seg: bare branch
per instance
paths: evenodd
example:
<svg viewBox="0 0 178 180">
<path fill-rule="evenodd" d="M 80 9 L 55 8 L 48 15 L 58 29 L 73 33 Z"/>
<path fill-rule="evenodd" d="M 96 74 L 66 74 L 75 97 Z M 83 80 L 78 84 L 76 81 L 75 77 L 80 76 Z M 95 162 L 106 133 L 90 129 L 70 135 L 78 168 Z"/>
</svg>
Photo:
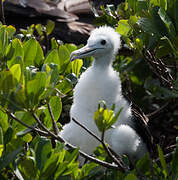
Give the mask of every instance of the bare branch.
<svg viewBox="0 0 178 180">
<path fill-rule="evenodd" d="M 124 169 L 120 169 L 122 168 L 114 164 L 108 163 L 104 161 L 102 161 L 94 157 L 87 154 L 80 150 L 79 151 L 80 155 L 87 159 L 92 161 L 107 168 L 118 170 L 124 171 L 122 170 Z M 65 142 L 65 140 L 61 137 L 58 135 L 56 135 L 47 129 L 39 119 L 35 113 L 32 113 L 33 116 L 38 123 L 50 136 L 59 141 L 63 143 L 65 143 L 66 147 L 74 149 L 78 147 L 76 147 L 67 142 Z"/>
<path fill-rule="evenodd" d="M 129 168 L 127 168 L 122 165 L 123 163 L 120 162 L 121 160 L 120 161 L 114 156 L 115 152 L 113 155 L 113 152 L 112 154 L 113 150 L 111 151 L 109 147 L 107 147 L 105 142 L 104 139 L 104 131 L 102 134 L 102 139 L 101 139 L 97 136 L 91 131 L 86 127 L 77 121 L 76 119 L 72 118 L 73 121 L 87 132 L 101 143 L 106 151 L 110 157 L 122 170 L 123 171 L 124 171 Z"/>
<path fill-rule="evenodd" d="M 52 111 L 50 103 L 46 104 L 48 105 L 48 108 L 52 121 L 54 133 L 57 135 L 59 134 L 59 130 L 56 122 Z"/>
<path fill-rule="evenodd" d="M 48 133 L 45 132 L 39 129 L 32 126 L 27 125 L 27 124 L 20 120 L 12 113 L 10 113 L 7 109 L 6 112 L 10 117 L 24 126 L 34 131 L 35 132 L 36 132 L 42 135 L 48 136 Z"/>
</svg>

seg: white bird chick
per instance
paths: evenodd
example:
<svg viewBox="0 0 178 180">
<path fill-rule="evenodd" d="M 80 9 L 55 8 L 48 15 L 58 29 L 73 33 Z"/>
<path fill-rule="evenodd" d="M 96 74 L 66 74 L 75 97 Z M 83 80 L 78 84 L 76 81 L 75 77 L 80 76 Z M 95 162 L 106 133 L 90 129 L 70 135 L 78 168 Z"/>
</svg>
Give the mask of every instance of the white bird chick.
<svg viewBox="0 0 178 180">
<path fill-rule="evenodd" d="M 70 115 L 71 121 L 66 125 L 61 133 L 62 137 L 67 141 L 75 146 L 79 146 L 81 150 L 91 155 L 94 150 L 100 143 L 72 120 L 74 118 L 90 130 L 100 137 L 101 135 L 96 126 L 93 117 L 94 113 L 97 109 L 99 101 L 104 100 L 109 108 L 115 103 L 115 114 L 119 111 L 122 106 L 123 108 L 117 121 L 114 125 L 117 128 L 112 128 L 106 131 L 105 136 L 105 140 L 111 147 L 114 151 L 120 155 L 126 154 L 132 158 L 137 159 L 144 155 L 147 151 L 146 145 L 141 138 L 136 132 L 133 128 L 135 123 L 132 120 L 132 114 L 130 104 L 126 101 L 122 95 L 121 88 L 121 83 L 118 72 L 113 70 L 112 63 L 119 48 L 121 43 L 120 36 L 113 28 L 105 26 L 94 29 L 92 32 L 87 42 L 87 45 L 80 49 L 72 52 L 71 57 L 71 61 L 79 58 L 83 58 L 93 56 L 94 60 L 92 66 L 87 69 L 81 76 L 77 84 L 74 89 L 74 94 L 73 103 L 70 111 Z"/>
</svg>

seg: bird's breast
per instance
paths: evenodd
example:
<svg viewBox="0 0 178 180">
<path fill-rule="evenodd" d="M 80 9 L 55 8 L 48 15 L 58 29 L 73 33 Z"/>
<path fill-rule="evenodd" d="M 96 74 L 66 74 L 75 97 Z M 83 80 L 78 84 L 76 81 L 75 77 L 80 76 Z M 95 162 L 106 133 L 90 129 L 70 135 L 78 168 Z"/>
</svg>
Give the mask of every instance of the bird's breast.
<svg viewBox="0 0 178 180">
<path fill-rule="evenodd" d="M 121 89 L 120 80 L 117 74 L 113 71 L 98 71 L 94 70 L 90 68 L 82 74 L 74 90 L 74 104 L 76 104 L 82 107 L 86 107 L 86 108 L 91 110 L 93 113 L 97 110 L 98 102 L 102 100 L 106 101 L 107 105 L 110 106 L 115 103 L 118 98 L 121 94 Z"/>
</svg>

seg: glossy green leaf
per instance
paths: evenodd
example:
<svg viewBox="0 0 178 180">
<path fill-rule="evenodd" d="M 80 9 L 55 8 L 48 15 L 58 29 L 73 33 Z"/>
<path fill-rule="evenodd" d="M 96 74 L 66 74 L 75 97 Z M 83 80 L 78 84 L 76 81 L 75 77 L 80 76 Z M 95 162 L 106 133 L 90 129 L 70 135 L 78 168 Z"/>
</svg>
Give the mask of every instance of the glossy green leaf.
<svg viewBox="0 0 178 180">
<path fill-rule="evenodd" d="M 42 24 L 37 24 L 35 27 L 35 28 L 40 36 L 44 35 L 43 34 L 43 28 Z"/>
<path fill-rule="evenodd" d="M 37 50 L 35 60 L 35 65 L 39 66 L 43 64 L 42 63 L 44 62 L 44 57 L 42 48 L 39 43 L 40 42 L 36 42 L 36 46 Z"/>
<path fill-rule="evenodd" d="M 30 112 L 19 111 L 18 110 L 15 114 L 16 117 L 23 122 L 28 125 L 31 126 L 35 124 L 36 124 L 36 122 Z M 15 121 L 14 124 L 14 129 L 15 127 L 17 132 L 22 132 L 20 131 L 26 130 L 26 127 Z"/>
<path fill-rule="evenodd" d="M 1 71 L 0 74 L 0 90 L 3 90 L 4 94 L 5 93 L 11 92 L 9 91 L 16 87 L 17 83 L 17 81 L 13 76 L 11 72 L 7 70 L 8 71 L 4 70 L 6 71 Z"/>
<path fill-rule="evenodd" d="M 166 12 L 168 5 L 168 4 L 167 0 L 160 0 L 160 7 L 164 9 Z"/>
<path fill-rule="evenodd" d="M 36 78 L 27 82 L 27 87 L 26 91 L 28 96 L 29 101 L 33 104 L 31 104 L 32 106 L 36 104 L 37 102 L 38 104 L 39 98 L 39 97 L 43 92 L 45 90 L 46 80 L 46 74 L 43 72 L 38 72 L 35 77 Z"/>
<path fill-rule="evenodd" d="M 128 24 L 128 20 L 120 20 L 117 29 L 116 27 L 116 31 L 120 34 L 124 36 L 127 36 L 131 29 L 130 25 Z"/>
<path fill-rule="evenodd" d="M 0 110 L 0 126 L 1 126 L 4 133 L 5 133 L 9 126 L 8 119 L 8 117 L 6 113 Z"/>
<path fill-rule="evenodd" d="M 69 61 L 70 55 L 69 51 L 68 50 L 65 45 L 61 45 L 61 47 L 60 45 L 58 50 L 60 62 L 61 66 L 65 61 Z"/>
<path fill-rule="evenodd" d="M 24 135 L 22 138 L 22 140 L 26 142 L 26 143 L 30 143 L 31 142 L 33 138 L 31 134 L 27 133 L 29 134 Z"/>
<path fill-rule="evenodd" d="M 1 157 L 3 150 L 4 140 L 2 139 L 4 139 L 2 127 L 0 125 L 0 157 Z"/>
<path fill-rule="evenodd" d="M 54 177 L 55 172 L 58 166 L 58 158 L 59 154 L 53 154 L 49 157 L 51 158 L 48 158 L 44 165 L 44 167 L 40 176 L 41 179 L 48 177 L 48 178 L 52 177 L 50 178 Z"/>
<path fill-rule="evenodd" d="M 158 145 L 157 144 L 159 157 L 160 159 L 161 165 L 164 170 L 164 172 L 163 172 L 165 176 L 166 179 L 168 175 L 168 171 L 166 163 L 163 152 L 160 146 Z"/>
<path fill-rule="evenodd" d="M 56 180 L 60 179 L 60 177 L 65 170 L 67 169 L 68 163 L 69 162 L 64 162 L 59 165 L 54 177 L 54 180 Z"/>
<path fill-rule="evenodd" d="M 37 171 L 36 167 L 35 166 L 35 159 L 32 157 L 28 157 L 24 158 L 21 158 L 18 163 L 18 167 L 24 179 L 29 180 L 36 179 Z"/>
<path fill-rule="evenodd" d="M 44 63 L 48 64 L 53 63 L 58 65 L 59 68 L 61 64 L 60 61 L 58 53 L 58 50 L 54 49 L 51 51 L 50 52 L 47 56 Z"/>
<path fill-rule="evenodd" d="M 157 29 L 156 25 L 155 25 L 153 20 L 148 18 L 140 18 L 137 23 L 144 31 L 152 35 L 159 35 L 159 33 Z"/>
<path fill-rule="evenodd" d="M 20 81 L 21 75 L 21 68 L 20 64 L 17 64 L 13 65 L 10 69 L 10 70 L 14 78 L 17 79 L 18 83 Z"/>
<path fill-rule="evenodd" d="M 137 177 L 133 174 L 128 174 L 125 178 L 124 180 L 137 180 Z"/>
<path fill-rule="evenodd" d="M 14 27 L 10 25 L 9 26 L 8 25 L 6 29 L 7 31 L 9 40 L 10 39 L 11 39 L 15 33 L 16 31 L 15 27 Z"/>
<path fill-rule="evenodd" d="M 55 25 L 54 21 L 48 20 L 47 23 L 46 27 L 46 31 L 47 35 L 50 35 L 52 32 L 55 26 Z"/>
<path fill-rule="evenodd" d="M 10 51 L 9 53 L 11 54 L 7 54 L 7 60 L 9 60 L 7 63 L 9 67 L 10 67 L 15 64 L 22 64 L 22 60 L 24 56 L 24 53 L 22 44 L 20 40 L 16 38 L 14 40 L 13 38 L 11 45 L 11 49 L 8 50 L 12 51 L 12 56 Z"/>
<path fill-rule="evenodd" d="M 1 58 L 5 55 L 8 45 L 8 34 L 5 26 L 1 26 L 3 27 L 0 27 L 0 51 L 1 49 L 0 54 L 0 58 Z"/>
<path fill-rule="evenodd" d="M 21 146 L 20 148 L 18 148 L 11 152 L 5 155 L 0 158 L 0 170 L 2 170 L 2 169 L 7 167 L 11 161 L 12 163 L 13 159 L 14 161 L 17 156 L 22 150 Z"/>
<path fill-rule="evenodd" d="M 51 98 L 49 104 L 50 102 L 50 104 L 52 111 L 53 114 L 56 121 L 58 120 L 62 111 L 62 105 L 61 98 L 57 96 L 55 96 Z"/>
<path fill-rule="evenodd" d="M 72 86 L 71 82 L 67 79 L 65 79 L 61 81 L 56 87 L 62 94 L 65 94 L 71 91 L 72 90 Z"/>
<path fill-rule="evenodd" d="M 161 19 L 164 23 L 167 28 L 169 33 L 172 38 L 175 38 L 176 34 L 175 28 L 171 20 L 167 14 L 166 13 L 164 9 L 162 8 L 160 8 L 158 12 L 159 15 Z"/>
<path fill-rule="evenodd" d="M 23 46 L 24 52 L 24 63 L 25 67 L 27 66 L 34 65 L 35 58 L 37 54 L 37 41 L 35 39 L 31 38 L 31 39 L 25 42 Z"/>
<path fill-rule="evenodd" d="M 128 0 L 129 5 L 133 12 L 136 12 L 136 6 L 137 0 Z"/>
<path fill-rule="evenodd" d="M 52 149 L 52 147 L 49 139 L 41 137 L 39 140 L 39 141 L 36 146 L 35 153 L 36 160 L 37 166 L 40 171 L 42 171 L 43 167 L 44 169 L 45 164 L 48 159 Z"/>
<path fill-rule="evenodd" d="M 7 144 L 12 140 L 14 131 L 12 127 L 10 126 L 7 130 L 4 135 L 4 144 L 6 145 Z"/>
<path fill-rule="evenodd" d="M 81 59 L 78 59 L 72 62 L 72 73 L 76 74 L 77 77 L 79 77 L 81 66 L 82 68 L 83 62 Z"/>
</svg>

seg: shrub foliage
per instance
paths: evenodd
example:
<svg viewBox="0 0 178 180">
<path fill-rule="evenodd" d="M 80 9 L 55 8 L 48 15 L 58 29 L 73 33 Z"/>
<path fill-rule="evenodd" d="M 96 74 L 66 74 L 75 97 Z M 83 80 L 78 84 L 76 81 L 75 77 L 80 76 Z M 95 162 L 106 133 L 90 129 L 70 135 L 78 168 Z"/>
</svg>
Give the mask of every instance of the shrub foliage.
<svg viewBox="0 0 178 180">
<path fill-rule="evenodd" d="M 176 145 L 176 133 L 171 134 L 171 139 L 165 139 L 166 143 L 170 140 L 172 147 L 158 145 L 158 160 L 153 160 L 147 155 L 140 160 L 131 168 L 125 168 L 129 166 L 129 160 L 124 156 L 122 160 L 125 164 L 123 168 L 119 168 L 116 160 L 114 165 L 112 159 L 101 145 L 95 151 L 96 159 L 87 156 L 89 161 L 80 168 L 77 158 L 79 154 L 86 156 L 77 148 L 65 144 L 58 134 L 62 127 L 60 123 L 64 123 L 65 110 L 70 107 L 73 87 L 84 68 L 82 68 L 83 61 L 79 59 L 71 63 L 69 59 L 71 52 L 78 48 L 73 44 L 66 44 L 49 37 L 53 30 L 55 24 L 49 20 L 45 27 L 40 24 L 32 25 L 26 29 L 22 29 L 20 34 L 16 34 L 16 29 L 12 26 L 0 25 L 0 179 L 93 179 L 97 178 L 104 179 L 120 179 L 131 180 L 139 178 L 142 179 L 174 179 L 178 178 L 177 171 L 178 169 Z M 113 26 L 122 36 L 123 40 L 131 53 L 120 52 L 120 53 L 113 65 L 116 70 L 120 72 L 123 83 L 127 88 L 127 96 L 143 108 L 145 112 L 154 112 L 149 114 L 153 125 L 161 124 L 161 131 L 167 131 L 165 126 L 172 127 L 170 131 L 176 132 L 176 125 L 178 101 L 178 65 L 177 61 L 178 57 L 178 0 L 126 0 L 125 3 L 121 3 L 116 9 L 111 5 L 102 8 L 103 14 L 95 19 L 98 25 L 107 24 Z M 107 109 L 104 116 L 110 118 L 110 123 L 115 121 L 113 111 Z M 160 113 L 165 107 L 169 110 L 166 114 Z M 106 127 L 99 127 L 99 129 L 105 129 L 110 128 L 111 124 Z M 170 148 L 169 153 L 165 156 L 166 148 Z M 100 113 L 100 108 L 96 114 Z M 159 143 L 159 137 L 156 142 Z"/>
</svg>

